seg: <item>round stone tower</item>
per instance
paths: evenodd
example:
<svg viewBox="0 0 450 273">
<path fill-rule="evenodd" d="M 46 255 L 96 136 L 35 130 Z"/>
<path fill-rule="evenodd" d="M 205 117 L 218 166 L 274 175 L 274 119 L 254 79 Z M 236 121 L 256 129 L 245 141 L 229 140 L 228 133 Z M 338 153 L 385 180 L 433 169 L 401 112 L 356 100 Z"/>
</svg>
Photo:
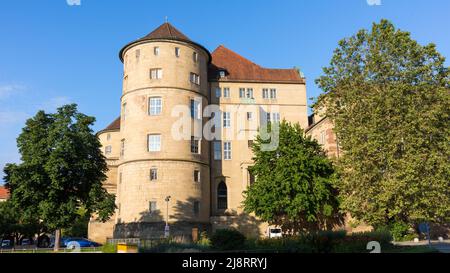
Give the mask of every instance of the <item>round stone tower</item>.
<svg viewBox="0 0 450 273">
<path fill-rule="evenodd" d="M 120 58 L 124 64 L 123 93 L 121 98 L 120 143 L 117 190 L 117 212 L 114 238 L 150 238 L 163 236 L 168 221 L 171 235 L 191 235 L 193 228 L 208 229 L 210 212 L 210 192 L 209 143 L 196 134 L 194 128 L 203 126 L 202 109 L 207 106 L 209 101 L 207 71 L 211 56 L 207 49 L 192 41 L 169 23 L 165 23 L 148 35 L 125 46 L 120 52 Z M 184 116 L 192 126 L 191 136 L 177 134 L 181 130 L 174 130 L 181 119 L 181 109 L 185 109 Z"/>
</svg>

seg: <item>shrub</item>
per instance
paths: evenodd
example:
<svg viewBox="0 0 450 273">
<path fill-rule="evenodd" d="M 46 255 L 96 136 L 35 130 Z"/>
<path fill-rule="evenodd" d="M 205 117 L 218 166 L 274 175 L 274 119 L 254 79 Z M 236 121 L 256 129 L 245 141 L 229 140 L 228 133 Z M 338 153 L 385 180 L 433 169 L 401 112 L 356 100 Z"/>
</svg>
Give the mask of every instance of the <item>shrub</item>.
<svg viewBox="0 0 450 273">
<path fill-rule="evenodd" d="M 208 236 L 207 232 L 202 232 L 200 235 L 200 240 L 196 243 L 199 245 L 205 247 L 207 247 L 211 246 L 211 241 L 208 237 Z"/>
<path fill-rule="evenodd" d="M 106 244 L 102 246 L 102 252 L 105 253 L 116 253 L 117 251 L 117 245 L 113 244 Z"/>
<path fill-rule="evenodd" d="M 221 229 L 216 231 L 213 235 L 211 239 L 211 244 L 214 249 L 221 250 L 241 250 L 245 248 L 246 239 L 244 235 L 238 231 L 233 229 Z"/>
</svg>

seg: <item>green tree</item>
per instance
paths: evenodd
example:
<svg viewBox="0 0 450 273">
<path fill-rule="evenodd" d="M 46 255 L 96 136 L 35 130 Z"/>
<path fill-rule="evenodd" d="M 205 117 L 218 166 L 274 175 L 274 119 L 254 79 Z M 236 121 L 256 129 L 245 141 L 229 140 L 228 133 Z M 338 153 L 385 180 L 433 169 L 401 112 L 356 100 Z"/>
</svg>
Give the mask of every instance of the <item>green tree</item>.
<svg viewBox="0 0 450 273">
<path fill-rule="evenodd" d="M 326 156 L 318 143 L 309 137 L 305 137 L 305 133 L 298 124 L 293 125 L 284 121 L 280 125 L 269 129 L 279 135 L 279 145 L 274 151 L 267 151 L 262 147 L 271 140 L 266 141 L 259 135 L 253 146 L 254 158 L 254 165 L 251 169 L 252 173 L 256 177 L 256 181 L 244 193 L 245 199 L 243 203 L 246 212 L 253 213 L 258 217 L 274 225 L 280 226 L 283 230 L 295 234 L 299 232 L 327 229 L 342 222 L 342 216 L 338 209 L 339 205 L 338 194 L 333 185 L 336 178 L 332 163 Z"/>
<path fill-rule="evenodd" d="M 22 163 L 18 164 L 8 164 L 5 168 L 5 175 L 6 187 L 11 191 L 11 202 L 22 211 L 22 218 L 27 219 L 33 219 L 37 217 L 51 230 L 56 230 L 55 243 L 55 250 L 59 249 L 60 230 L 71 226 L 79 216 L 79 210 L 82 206 L 89 215 L 97 214 L 100 221 L 106 221 L 113 214 L 115 207 L 113 195 L 107 193 L 101 184 L 106 178 L 107 165 L 100 149 L 101 145 L 97 137 L 90 128 L 96 120 L 77 111 L 77 106 L 73 104 L 60 107 L 55 114 L 48 114 L 43 111 L 38 112 L 35 117 L 29 119 L 17 141 Z"/>
<path fill-rule="evenodd" d="M 324 68 L 324 74 L 316 81 L 325 93 L 319 97 L 315 107 L 322 110 L 335 123 L 335 130 L 341 147 L 345 151 L 338 164 L 340 172 L 339 189 L 343 199 L 343 208 L 357 218 L 375 226 L 387 225 L 394 223 L 406 223 L 410 225 L 423 221 L 442 222 L 450 216 L 450 181 L 449 146 L 450 140 L 449 97 L 450 78 L 449 69 L 444 66 L 445 58 L 438 53 L 434 44 L 422 46 L 410 37 L 410 33 L 396 29 L 387 19 L 372 25 L 372 30 L 361 30 L 355 35 L 339 42 L 339 46 L 335 51 L 329 67 Z"/>
</svg>

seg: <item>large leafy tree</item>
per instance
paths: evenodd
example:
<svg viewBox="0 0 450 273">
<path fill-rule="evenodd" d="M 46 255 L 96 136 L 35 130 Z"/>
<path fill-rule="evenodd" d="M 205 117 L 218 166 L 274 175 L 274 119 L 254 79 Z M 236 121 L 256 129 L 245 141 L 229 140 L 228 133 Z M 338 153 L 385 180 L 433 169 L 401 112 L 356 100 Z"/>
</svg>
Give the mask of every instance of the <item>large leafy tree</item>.
<svg viewBox="0 0 450 273">
<path fill-rule="evenodd" d="M 405 223 L 411 226 L 422 221 L 443 222 L 450 216 L 450 177 L 449 150 L 450 138 L 449 99 L 450 75 L 449 70 L 445 65 L 445 58 L 437 52 L 435 45 L 431 44 L 423 46 L 411 38 L 409 33 L 397 29 L 387 19 L 372 25 L 372 30 L 362 30 L 352 37 L 340 41 L 339 46 L 335 51 L 329 67 L 324 68 L 324 74 L 316 81 L 325 93 L 319 98 L 315 107 L 324 110 L 326 114 L 335 124 L 335 129 L 340 145 L 345 152 L 339 162 L 341 176 L 339 188 L 343 198 L 343 208 L 350 212 L 357 218 L 375 226 L 396 223 Z"/>
<path fill-rule="evenodd" d="M 60 107 L 55 114 L 48 114 L 42 111 L 38 112 L 35 117 L 28 120 L 25 127 L 17 140 L 22 162 L 21 164 L 10 164 L 5 167 L 5 175 L 6 187 L 11 191 L 11 201 L 16 207 L 20 208 L 24 219 L 33 219 L 37 217 L 51 230 L 56 230 L 56 237 L 55 250 L 59 247 L 60 230 L 71 226 L 79 216 L 79 210 L 82 206 L 89 215 L 96 213 L 101 221 L 105 221 L 113 214 L 115 207 L 113 195 L 107 193 L 101 184 L 106 178 L 107 165 L 100 149 L 101 145 L 91 128 L 96 119 L 78 112 L 76 104 Z"/>
<path fill-rule="evenodd" d="M 336 178 L 332 163 L 326 156 L 317 141 L 305 136 L 304 132 L 298 124 L 291 124 L 284 121 L 279 125 L 268 129 L 279 135 L 279 144 L 275 150 L 267 151 L 263 146 L 269 142 L 262 139 L 262 135 L 258 136 L 253 146 L 254 158 L 254 165 L 251 170 L 256 179 L 245 193 L 244 207 L 247 213 L 254 213 L 257 217 L 274 225 L 280 226 L 284 230 L 293 234 L 306 231 L 314 231 L 331 228 L 342 221 L 342 216 L 339 212 L 339 205 L 336 188 L 332 185 Z"/>
</svg>

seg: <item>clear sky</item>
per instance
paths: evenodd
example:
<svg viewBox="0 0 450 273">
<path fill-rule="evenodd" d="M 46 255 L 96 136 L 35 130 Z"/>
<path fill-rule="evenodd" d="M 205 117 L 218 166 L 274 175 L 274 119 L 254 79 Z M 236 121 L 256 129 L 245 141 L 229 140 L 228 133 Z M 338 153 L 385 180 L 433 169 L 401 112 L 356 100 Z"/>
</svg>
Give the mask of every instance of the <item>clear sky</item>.
<svg viewBox="0 0 450 273">
<path fill-rule="evenodd" d="M 308 97 L 316 97 L 320 92 L 313 82 L 321 73 L 321 68 L 329 63 L 332 53 L 340 39 L 353 35 L 358 29 L 370 27 L 372 23 L 384 18 L 391 20 L 397 27 L 411 32 L 413 37 L 424 45 L 433 41 L 444 56 L 450 57 L 450 1 L 444 0 L 256 0 L 163 1 L 143 0 L 81 0 L 81 6 L 71 6 L 66 3 L 75 0 L 1 0 L 0 7 L 0 168 L 2 170 L 5 163 L 19 161 L 15 140 L 26 120 L 39 110 L 54 111 L 57 106 L 71 102 L 77 103 L 81 112 L 97 117 L 96 131 L 105 127 L 119 115 L 120 105 L 122 66 L 118 56 L 119 49 L 127 43 L 145 35 L 164 22 L 165 15 L 172 24 L 193 40 L 203 45 L 212 52 L 220 43 L 263 66 L 277 68 L 300 67 L 306 75 Z M 382 5 L 368 5 L 379 1 Z M 0 171 L 0 182 L 4 174 Z"/>
</svg>

